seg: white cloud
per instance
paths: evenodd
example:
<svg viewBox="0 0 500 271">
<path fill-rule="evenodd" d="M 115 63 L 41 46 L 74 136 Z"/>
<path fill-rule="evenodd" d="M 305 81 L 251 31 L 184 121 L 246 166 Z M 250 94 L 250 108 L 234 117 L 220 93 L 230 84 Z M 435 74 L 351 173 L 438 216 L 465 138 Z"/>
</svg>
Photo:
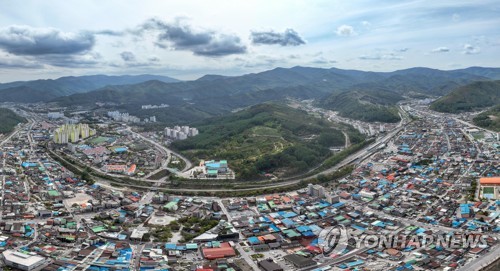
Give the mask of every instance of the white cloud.
<svg viewBox="0 0 500 271">
<path fill-rule="evenodd" d="M 481 50 L 480 47 L 471 45 L 472 44 L 464 44 L 462 53 L 467 55 L 478 54 L 482 51 Z"/>
<path fill-rule="evenodd" d="M 336 33 L 337 35 L 347 37 L 356 35 L 356 33 L 353 27 L 349 25 L 342 25 L 337 28 Z"/>
<path fill-rule="evenodd" d="M 451 50 L 447 47 L 438 47 L 430 51 L 433 53 L 445 53 L 450 51 Z"/>
</svg>

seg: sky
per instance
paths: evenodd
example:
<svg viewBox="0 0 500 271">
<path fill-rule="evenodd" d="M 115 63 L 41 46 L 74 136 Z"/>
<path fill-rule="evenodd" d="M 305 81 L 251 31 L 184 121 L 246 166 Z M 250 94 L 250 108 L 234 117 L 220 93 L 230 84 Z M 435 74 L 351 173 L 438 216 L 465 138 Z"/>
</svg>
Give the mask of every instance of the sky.
<svg viewBox="0 0 500 271">
<path fill-rule="evenodd" d="M 0 27 L 0 82 L 53 78 L 97 74 L 160 74 L 184 80 L 196 79 L 206 74 L 237 75 L 268 70 L 277 67 L 307 66 L 311 67 L 351 69 L 370 71 L 390 71 L 418 66 L 449 70 L 473 66 L 500 67 L 500 0 L 442 1 L 373 0 L 369 1 L 305 0 L 212 0 L 208 1 L 124 0 L 43 0 L 1 0 Z"/>
</svg>

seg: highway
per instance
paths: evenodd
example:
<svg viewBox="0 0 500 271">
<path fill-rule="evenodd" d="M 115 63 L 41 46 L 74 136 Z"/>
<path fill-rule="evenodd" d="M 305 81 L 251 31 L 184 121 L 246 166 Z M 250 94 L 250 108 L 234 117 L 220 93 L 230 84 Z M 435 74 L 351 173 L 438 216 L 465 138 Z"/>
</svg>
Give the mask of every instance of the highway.
<svg viewBox="0 0 500 271">
<path fill-rule="evenodd" d="M 491 248 L 491 250 L 487 253 L 480 256 L 479 258 L 475 259 L 456 270 L 459 271 L 478 271 L 482 270 L 493 263 L 500 258 L 500 245 L 496 245 L 495 247 Z"/>
</svg>

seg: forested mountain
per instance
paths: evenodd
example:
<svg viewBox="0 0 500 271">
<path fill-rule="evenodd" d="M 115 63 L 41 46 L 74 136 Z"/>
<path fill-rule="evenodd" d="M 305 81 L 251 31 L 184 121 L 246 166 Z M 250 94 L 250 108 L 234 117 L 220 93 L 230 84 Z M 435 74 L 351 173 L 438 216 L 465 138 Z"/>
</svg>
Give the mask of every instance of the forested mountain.
<svg viewBox="0 0 500 271">
<path fill-rule="evenodd" d="M 230 167 L 236 170 L 238 178 L 249 179 L 257 178 L 262 172 L 273 173 L 279 176 L 285 172 L 292 174 L 301 172 L 318 164 L 324 159 L 331 154 L 329 147 L 344 146 L 345 142 L 344 134 L 337 128 L 332 127 L 333 123 L 311 116 L 306 112 L 283 105 L 263 103 L 238 112 L 219 117 L 213 118 L 194 124 L 200 131 L 199 135 L 186 140 L 174 142 L 173 147 L 179 150 L 189 158 L 200 159 L 226 159 L 230 161 Z M 361 137 L 360 135 L 351 137 L 359 141 Z"/>
<path fill-rule="evenodd" d="M 26 119 L 16 114 L 16 113 L 9 109 L 5 108 L 0 108 L 0 133 L 8 133 L 12 131 L 17 124 L 26 122 Z"/>
<path fill-rule="evenodd" d="M 463 86 L 459 87 L 445 96 L 437 100 L 431 104 L 431 109 L 442 112 L 454 113 L 479 110 L 491 106 L 496 105 L 500 103 L 500 81 L 479 81 Z"/>
</svg>

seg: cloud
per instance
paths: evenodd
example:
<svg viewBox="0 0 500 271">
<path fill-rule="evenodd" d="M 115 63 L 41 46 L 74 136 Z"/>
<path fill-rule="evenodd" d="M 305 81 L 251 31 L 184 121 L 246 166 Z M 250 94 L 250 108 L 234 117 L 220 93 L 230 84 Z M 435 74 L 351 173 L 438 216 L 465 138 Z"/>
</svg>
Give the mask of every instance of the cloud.
<svg viewBox="0 0 500 271">
<path fill-rule="evenodd" d="M 132 52 L 128 51 L 123 51 L 125 52 L 120 53 L 120 55 L 123 60 L 124 61 L 128 62 L 132 62 L 136 61 L 136 57 L 135 56 Z"/>
<path fill-rule="evenodd" d="M 178 18 L 172 23 L 165 22 L 158 19 L 150 19 L 140 26 L 137 30 L 133 31 L 134 34 L 141 35 L 149 31 L 155 31 L 159 32 L 155 45 L 162 49 L 185 50 L 191 51 L 196 55 L 214 57 L 236 54 L 241 54 L 246 53 L 247 48 L 242 43 L 240 38 L 235 35 L 219 33 L 215 31 L 200 29 L 195 29 L 182 18 Z"/>
<path fill-rule="evenodd" d="M 450 51 L 451 50 L 447 47 L 438 47 L 430 51 L 433 53 L 445 53 Z"/>
<path fill-rule="evenodd" d="M 49 65 L 58 67 L 75 68 L 93 68 L 100 64 L 101 64 L 102 56 L 97 53 L 89 53 L 82 55 L 46 55 L 36 56 L 36 59 L 41 62 Z M 27 58 L 35 58 L 31 56 Z"/>
<path fill-rule="evenodd" d="M 250 37 L 253 44 L 277 45 L 286 46 L 297 46 L 302 45 L 306 43 L 302 37 L 293 29 L 287 29 L 282 33 L 272 31 L 262 32 L 252 31 Z"/>
<path fill-rule="evenodd" d="M 114 36 L 124 36 L 126 33 L 122 31 L 118 31 L 105 29 L 105 30 L 94 31 L 93 33 L 97 35 Z"/>
<path fill-rule="evenodd" d="M 29 69 L 33 69 L 42 68 L 43 66 L 42 64 L 35 62 L 22 59 L 15 58 L 9 57 L 6 58 L 0 59 L 0 69 L 5 68 L 16 68 Z"/>
<path fill-rule="evenodd" d="M 155 56 L 151 56 L 153 57 L 148 58 L 148 61 L 153 62 L 159 62 L 160 60 L 161 59 Z"/>
<path fill-rule="evenodd" d="M 382 54 L 366 55 L 361 55 L 359 58 L 359 59 L 364 60 L 402 60 L 403 58 L 402 56 L 394 54 L 395 53 L 390 53 L 386 54 Z"/>
<path fill-rule="evenodd" d="M 0 48 L 15 55 L 47 55 L 51 54 L 60 55 L 67 55 L 84 53 L 92 49 L 95 43 L 95 38 L 93 34 L 89 32 L 71 33 L 67 32 L 63 32 L 57 29 L 51 28 L 35 28 L 28 26 L 20 26 L 15 25 L 0 29 Z"/>
<path fill-rule="evenodd" d="M 347 37 L 356 35 L 356 32 L 355 32 L 353 27 L 349 25 L 342 25 L 337 28 L 336 33 L 337 35 Z"/>
<path fill-rule="evenodd" d="M 329 60 L 325 58 L 321 57 L 316 59 L 315 59 L 310 63 L 317 64 L 322 64 L 320 65 L 329 64 L 334 64 L 338 62 L 334 60 Z"/>
<path fill-rule="evenodd" d="M 478 54 L 481 52 L 480 47 L 471 45 L 472 44 L 464 44 L 462 53 L 467 55 Z"/>
</svg>

